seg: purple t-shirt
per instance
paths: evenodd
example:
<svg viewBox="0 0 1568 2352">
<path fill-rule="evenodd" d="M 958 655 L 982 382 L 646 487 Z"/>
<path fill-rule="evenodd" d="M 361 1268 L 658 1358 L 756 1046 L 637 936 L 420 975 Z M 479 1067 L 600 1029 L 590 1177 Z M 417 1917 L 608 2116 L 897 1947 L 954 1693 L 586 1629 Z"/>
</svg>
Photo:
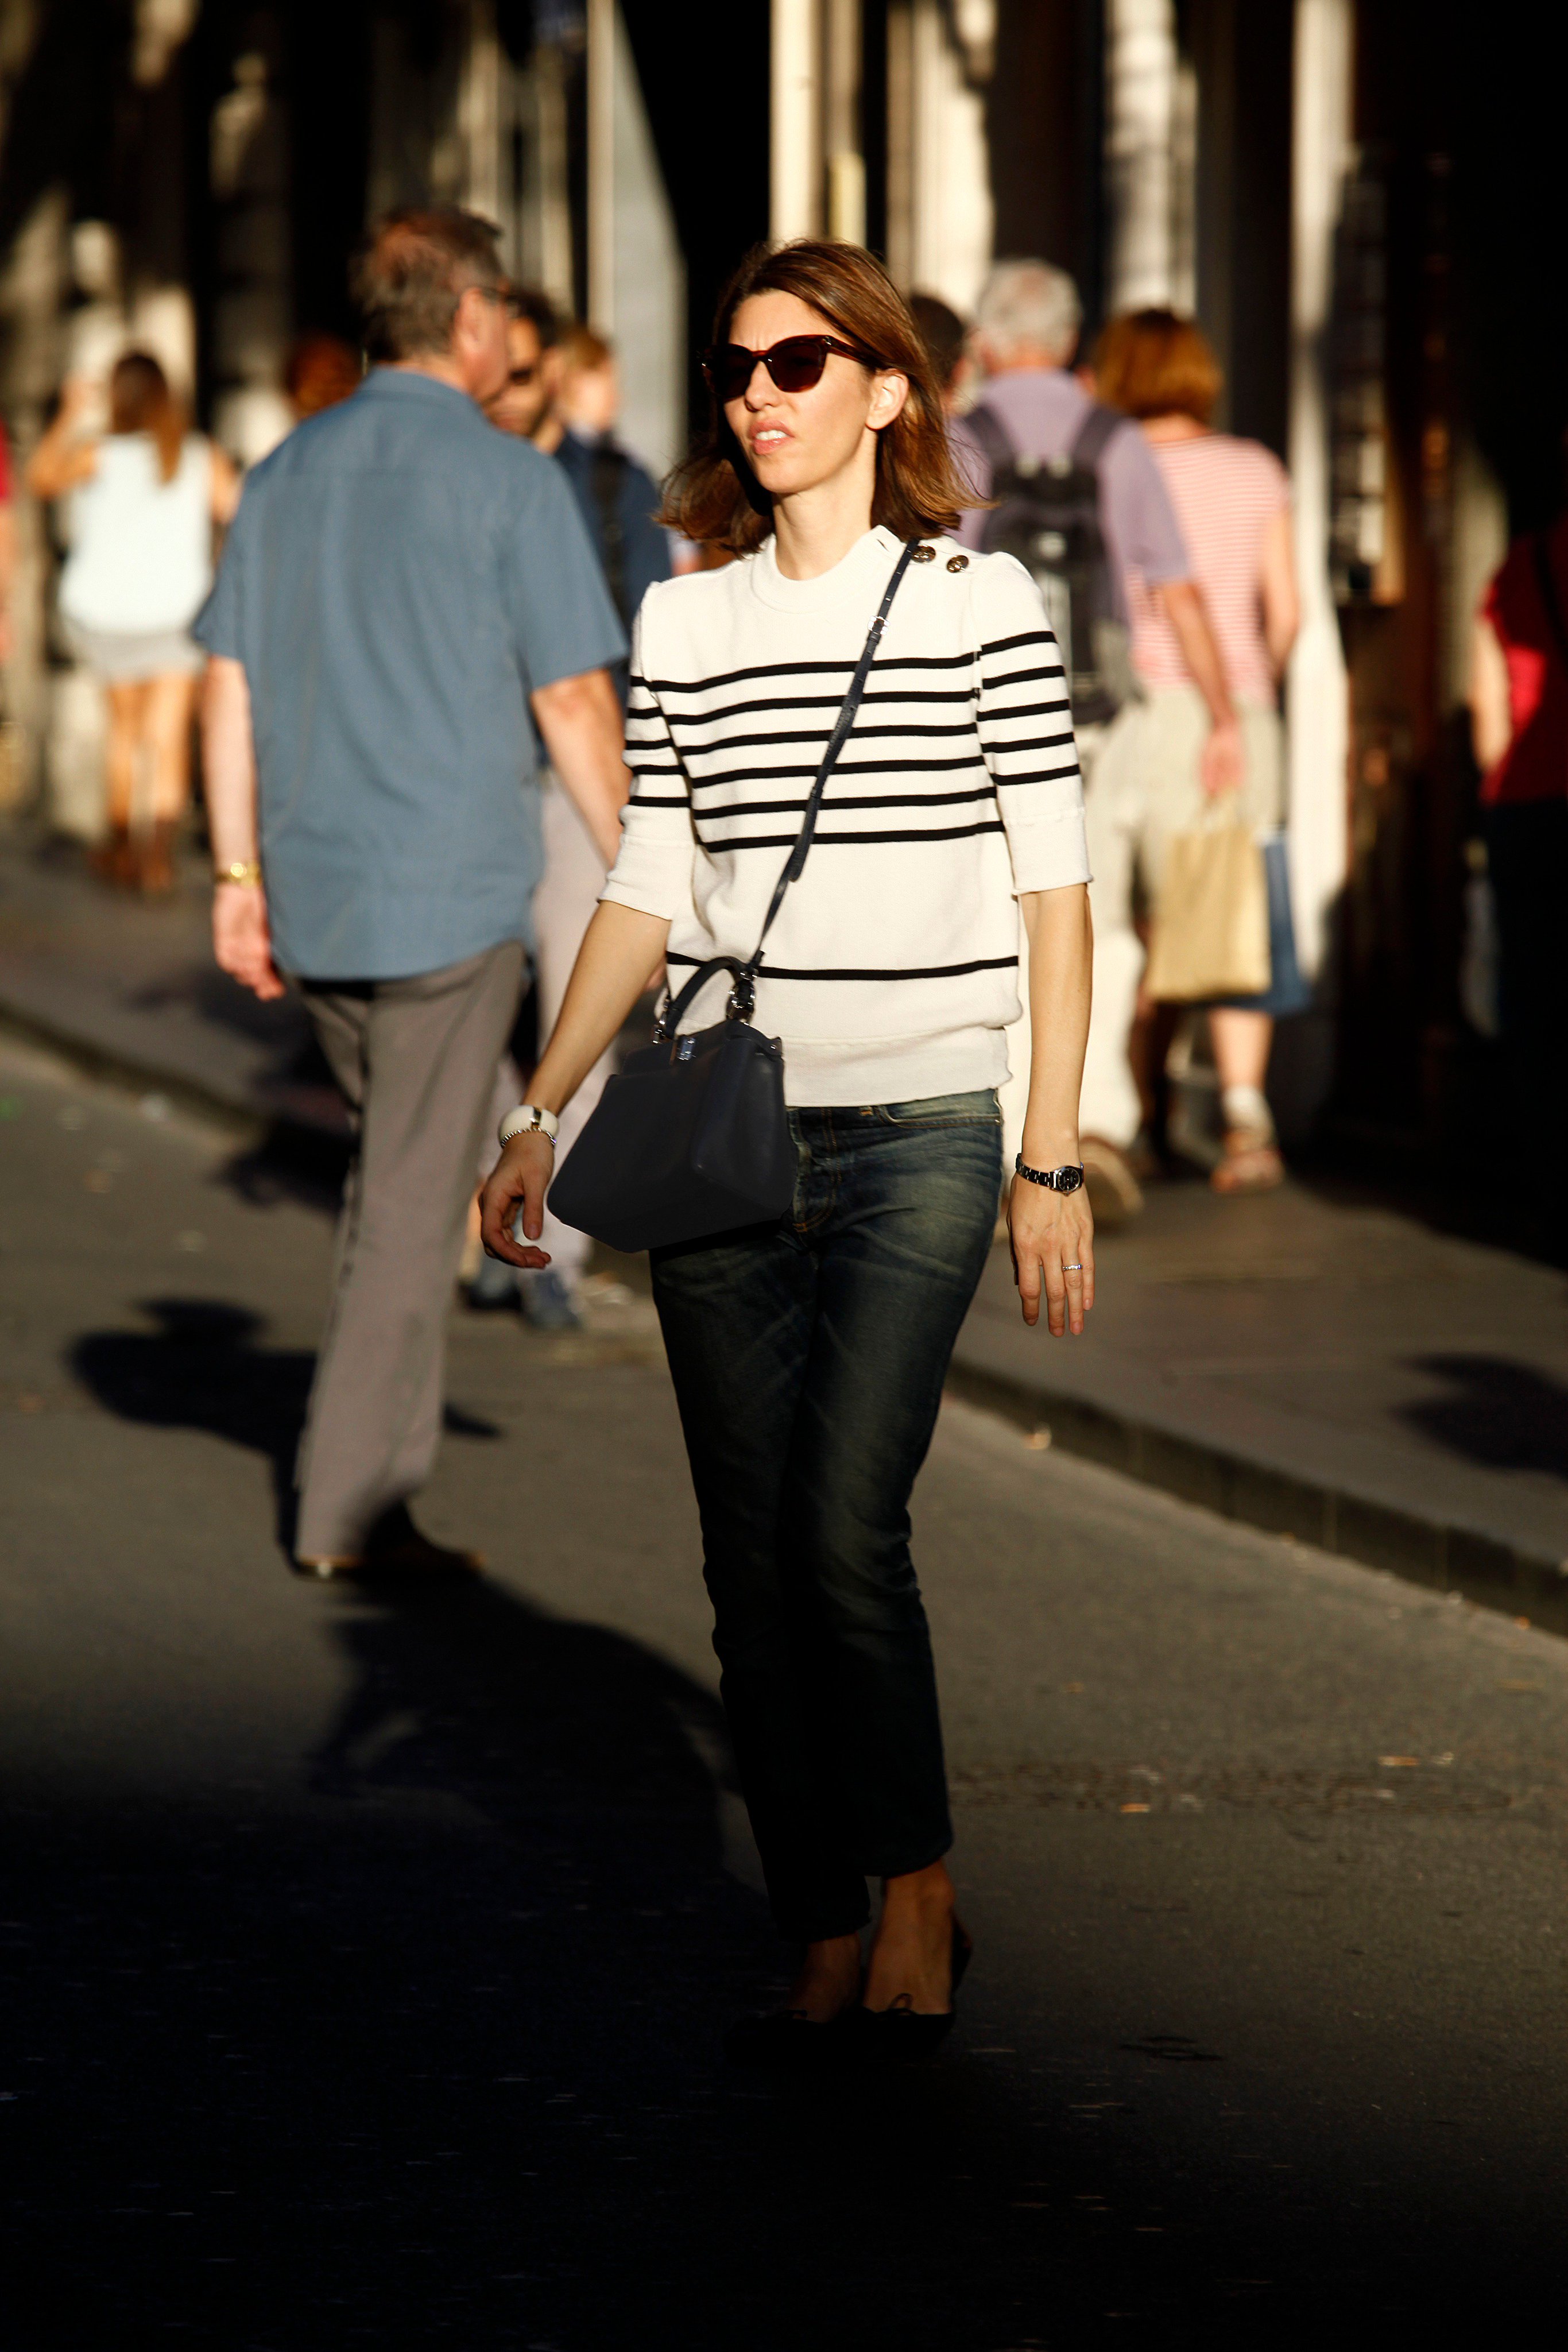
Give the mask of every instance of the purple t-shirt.
<svg viewBox="0 0 1568 2352">
<path fill-rule="evenodd" d="M 1124 614 L 1126 610 L 1126 573 L 1133 569 L 1150 587 L 1192 577 L 1191 562 L 1167 491 L 1147 441 L 1130 418 L 1105 444 L 1096 467 L 1102 487 L 1102 520 Z M 1067 454 L 1082 425 L 1091 400 L 1074 377 L 1062 369 L 1030 368 L 1006 372 L 988 381 L 980 402 L 995 415 L 1021 453 L 1043 459 Z M 981 496 L 990 495 L 990 466 L 961 418 L 954 424 L 953 438 L 963 471 Z M 957 537 L 969 547 L 979 549 L 987 511 L 970 508 L 962 516 Z"/>
</svg>

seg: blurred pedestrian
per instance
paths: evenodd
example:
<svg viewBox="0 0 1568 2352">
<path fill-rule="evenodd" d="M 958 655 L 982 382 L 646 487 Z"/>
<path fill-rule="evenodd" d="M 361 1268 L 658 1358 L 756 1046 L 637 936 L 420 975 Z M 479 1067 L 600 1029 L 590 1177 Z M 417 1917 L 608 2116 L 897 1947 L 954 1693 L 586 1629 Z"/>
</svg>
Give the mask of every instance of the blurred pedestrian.
<svg viewBox="0 0 1568 2352">
<path fill-rule="evenodd" d="M 1490 583 L 1474 624 L 1469 695 L 1474 751 L 1482 773 L 1480 795 L 1488 871 L 1496 913 L 1499 956 L 1498 1017 L 1508 1072 L 1511 1157 L 1521 1185 L 1548 1207 L 1560 1243 L 1564 1185 L 1568 1182 L 1568 960 L 1563 950 L 1563 908 L 1568 906 L 1568 514 L 1515 541 Z"/>
<path fill-rule="evenodd" d="M 629 631 L 647 586 L 670 575 L 668 536 L 654 520 L 660 496 L 651 478 L 613 437 L 620 399 L 612 352 L 604 340 L 575 326 L 551 343 L 549 367 L 536 307 L 544 299 L 518 291 L 510 338 L 508 386 L 488 410 L 493 419 L 551 449 L 571 485 L 618 611 Z M 605 865 L 579 812 L 547 771 L 541 779 L 544 869 L 533 899 L 536 1008 L 540 1043 L 554 1028 L 576 956 L 606 881 Z M 558 1220 L 547 1206 L 541 1243 L 550 1256 L 549 1267 L 521 1272 L 500 1260 L 483 1255 L 469 1287 L 469 1302 L 482 1308 L 508 1306 L 519 1297 L 527 1318 L 540 1328 L 571 1328 L 581 1322 L 581 1285 L 592 1247 L 587 1235 Z M 599 1059 L 561 1116 L 557 1149 L 563 1157 L 596 1107 L 616 1063 L 613 1045 Z M 507 1057 L 497 1117 L 517 1099 L 517 1074 Z M 626 672 L 615 673 L 623 701 Z M 538 374 L 517 375 L 537 361 Z"/>
<path fill-rule="evenodd" d="M 303 421 L 350 396 L 361 382 L 362 369 L 359 356 L 341 338 L 318 331 L 300 337 L 292 347 L 284 371 L 285 392 L 297 421 Z"/>
<path fill-rule="evenodd" d="M 969 352 L 967 329 L 960 315 L 938 297 L 917 291 L 911 296 L 909 306 L 940 390 L 944 407 L 949 415 L 963 413 L 977 370 Z"/>
<path fill-rule="evenodd" d="M 1040 259 L 999 263 L 980 293 L 972 343 L 987 381 L 977 403 L 953 425 L 956 451 L 978 497 L 998 501 L 966 512 L 959 535 L 972 548 L 1009 547 L 1040 583 L 1069 672 L 1079 757 L 1083 768 L 1094 923 L 1093 1018 L 1085 1066 L 1082 1138 L 1096 1214 L 1104 1222 L 1135 1213 L 1143 1200 L 1132 1160 L 1143 1111 L 1124 1045 L 1145 956 L 1121 888 L 1113 815 L 1099 785 L 1098 762 L 1107 724 L 1133 688 L 1126 648 L 1129 574 L 1136 571 L 1173 627 L 1205 707 L 1202 773 L 1211 788 L 1232 782 L 1241 770 L 1240 731 L 1187 551 L 1155 461 L 1134 425 L 1094 401 L 1071 372 L 1082 313 L 1076 289 L 1067 273 Z M 1009 1040 L 1015 1074 L 1028 1067 L 1027 1031 Z"/>
<path fill-rule="evenodd" d="M 507 293 L 491 225 L 453 207 L 391 214 L 371 232 L 354 266 L 371 371 L 353 396 L 301 425 L 252 474 L 198 635 L 213 657 L 204 715 L 215 869 L 214 941 L 219 963 L 266 999 L 294 977 L 359 1127 L 359 1150 L 345 1198 L 332 1303 L 301 1447 L 294 1550 L 300 1568 L 323 1575 L 464 1568 L 475 1562 L 421 1536 L 406 1507 L 432 1465 L 441 1424 L 444 1321 L 497 1060 L 516 1011 L 531 893 L 538 874 L 538 738 L 611 862 L 625 785 L 620 713 L 607 672 L 625 643 L 566 484 L 538 453 L 491 431 L 481 411 L 507 377 Z"/>
<path fill-rule="evenodd" d="M 668 512 L 691 538 L 723 540 L 741 560 L 652 590 L 640 614 L 629 726 L 638 780 L 621 853 L 580 955 L 560 1017 L 484 1197 L 486 1246 L 517 1265 L 541 1255 L 510 1238 L 516 1209 L 535 1240 L 552 1165 L 547 1126 L 610 1041 L 663 956 L 684 983 L 679 1042 L 723 1017 L 734 973 L 779 908 L 756 982 L 758 1026 L 780 1037 L 799 1188 L 781 1219 L 653 1251 L 653 1286 L 697 1493 L 726 1713 L 779 1927 L 806 1948 L 785 2010 L 737 2030 L 735 2055 L 788 2064 L 855 2040 L 875 2056 L 924 2056 L 947 2030 L 967 1948 L 944 1859 L 951 1836 L 930 1640 L 909 1553 L 908 1496 L 932 1433 L 952 1347 L 989 1251 L 1001 1174 L 997 1093 L 1016 995 L 1020 894 L 1040 1014 L 1023 1166 L 1011 1194 L 1012 1243 L 1026 1321 L 1079 1332 L 1092 1297 L 1092 1228 L 1073 1144 L 1090 977 L 1082 801 L 1057 651 L 1034 583 L 1009 558 L 966 556 L 949 538 L 960 497 L 939 396 L 910 313 L 876 260 L 847 244 L 806 241 L 750 256 L 722 299 L 707 362 L 712 425 L 673 482 Z M 853 719 L 796 886 L 776 897 L 857 662 L 870 662 L 864 733 Z M 883 1877 L 885 1897 L 862 1982 L 867 1875 Z"/>
<path fill-rule="evenodd" d="M 28 486 L 40 499 L 68 499 L 69 550 L 59 585 L 59 610 L 76 646 L 105 686 L 108 706 L 108 840 L 93 861 L 105 878 L 158 894 L 172 888 L 172 845 L 189 797 L 193 699 L 204 656 L 189 632 L 212 584 L 214 530 L 229 522 L 238 493 L 235 467 L 216 445 L 193 432 L 157 359 L 132 351 L 119 358 L 109 379 L 107 434 L 94 433 L 89 424 L 99 395 L 85 378 L 67 382 L 57 417 L 39 443 L 27 469 Z M 145 768 L 148 830 L 136 828 L 139 776 Z"/>
<path fill-rule="evenodd" d="M 1214 431 L 1209 421 L 1224 379 L 1215 353 L 1195 321 L 1153 307 L 1111 321 L 1095 345 L 1093 366 L 1099 397 L 1138 422 L 1165 482 L 1209 619 L 1243 740 L 1243 769 L 1233 788 L 1236 819 L 1260 839 L 1278 833 L 1284 816 L 1284 740 L 1277 694 L 1299 622 L 1288 477 L 1279 459 L 1260 443 Z M 1157 894 L 1166 844 L 1198 823 L 1207 799 L 1201 762 L 1210 716 L 1167 610 L 1134 564 L 1128 574 L 1133 665 L 1141 691 L 1113 722 L 1102 751 L 1099 781 L 1109 819 L 1095 875 L 1103 896 L 1129 924 L 1135 866 L 1152 900 Z M 1234 1004 L 1209 1008 L 1209 1028 L 1220 1090 L 1225 1150 L 1211 1181 L 1224 1194 L 1277 1186 L 1284 1173 L 1264 1089 L 1274 1025 L 1269 1012 Z M 1105 1044 L 1124 1056 L 1134 1013 L 1124 995 L 1103 1009 Z"/>
<path fill-rule="evenodd" d="M 510 315 L 507 331 L 507 376 L 499 393 L 486 407 L 492 423 L 535 444 L 544 454 L 553 454 L 565 430 L 551 404 L 559 368 L 559 322 L 552 301 L 540 290 L 515 285 L 510 293 Z"/>
<path fill-rule="evenodd" d="M 655 520 L 660 507 L 660 492 L 644 468 L 615 436 L 621 398 L 617 365 L 612 347 L 592 331 L 575 325 L 561 339 L 554 407 L 562 430 L 553 452 L 571 483 L 601 561 L 612 597 L 629 628 L 648 587 L 671 576 L 670 539 Z M 624 701 L 625 670 L 619 678 Z"/>
</svg>

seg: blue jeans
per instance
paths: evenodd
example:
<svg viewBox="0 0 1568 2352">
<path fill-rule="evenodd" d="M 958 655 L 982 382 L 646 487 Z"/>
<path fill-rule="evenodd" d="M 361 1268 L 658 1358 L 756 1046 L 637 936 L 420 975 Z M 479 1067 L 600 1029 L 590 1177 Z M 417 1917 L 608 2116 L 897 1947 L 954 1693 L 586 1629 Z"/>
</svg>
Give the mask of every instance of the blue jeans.
<svg viewBox="0 0 1568 2352">
<path fill-rule="evenodd" d="M 890 1105 L 791 1112 L 800 1166 L 792 1209 L 779 1222 L 653 1252 L 653 1285 L 699 1506 L 725 1709 L 775 1916 L 783 1933 L 808 1941 L 856 1931 L 869 1916 L 865 1878 L 910 1873 L 939 1859 L 952 1842 L 929 1633 L 909 1552 L 908 1497 L 930 1441 L 952 1349 L 988 1256 L 1000 1191 L 1000 1118 L 992 1091 Z"/>
</svg>

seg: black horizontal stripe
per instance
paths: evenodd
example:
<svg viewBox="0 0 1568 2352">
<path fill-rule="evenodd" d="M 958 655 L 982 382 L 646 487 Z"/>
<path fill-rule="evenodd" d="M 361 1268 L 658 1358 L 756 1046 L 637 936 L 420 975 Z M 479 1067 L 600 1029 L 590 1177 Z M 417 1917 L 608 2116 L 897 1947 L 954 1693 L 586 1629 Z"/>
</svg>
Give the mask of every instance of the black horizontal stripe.
<svg viewBox="0 0 1568 2352">
<path fill-rule="evenodd" d="M 1064 677 L 1061 664 L 1058 664 L 1047 667 L 1010 675 L 998 678 L 987 677 L 983 692 L 988 698 L 1011 687 Z"/>
<path fill-rule="evenodd" d="M 1019 959 L 1016 955 L 978 960 L 936 967 L 918 968 L 825 968 L 810 970 L 774 966 L 764 961 L 759 977 L 781 981 L 893 982 L 956 978 L 985 971 L 1018 969 Z M 666 951 L 666 961 L 671 963 L 695 967 L 702 959 L 672 950 Z"/>
<path fill-rule="evenodd" d="M 982 659 L 1004 653 L 1024 646 L 1049 645 L 1054 648 L 1057 645 L 1053 632 L 1037 629 L 1023 633 L 1000 640 L 983 643 L 979 649 Z"/>
<path fill-rule="evenodd" d="M 841 845 L 904 845 L 964 839 L 1005 830 L 998 818 L 965 826 L 928 830 L 914 829 L 898 831 L 815 834 L 812 849 Z M 710 844 L 704 840 L 699 826 L 698 838 L 703 847 L 716 855 L 748 849 L 793 847 L 799 835 L 723 840 Z"/>
<path fill-rule="evenodd" d="M 1023 785 L 1054 783 L 1074 779 L 1078 773 L 1076 763 L 1058 770 L 1044 772 L 1036 771 L 1021 776 L 996 776 L 993 780 L 997 790 L 1015 788 Z"/>
<path fill-rule="evenodd" d="M 825 811 L 835 816 L 846 811 L 894 807 L 933 807 L 972 803 L 991 799 L 994 788 L 988 779 L 985 784 L 972 790 L 953 793 L 862 795 L 845 798 L 830 797 L 825 803 Z M 804 816 L 810 795 L 798 800 L 741 803 L 727 809 L 705 808 L 701 814 L 704 825 L 732 820 L 747 820 L 759 814 L 782 814 Z"/>
<path fill-rule="evenodd" d="M 950 773 L 985 765 L 978 751 L 949 759 L 884 760 L 872 762 L 839 761 L 832 772 L 835 779 L 857 775 L 876 777 L 924 772 Z M 784 781 L 813 778 L 818 771 L 815 765 L 794 765 L 777 767 L 751 767 L 713 774 L 692 773 L 693 789 L 712 790 L 729 784 L 758 781 Z"/>
<path fill-rule="evenodd" d="M 647 796 L 635 792 L 632 796 L 632 804 L 641 809 L 650 808 L 671 809 L 685 811 L 689 807 L 689 802 L 685 794 L 673 798 Z"/>
<path fill-rule="evenodd" d="M 691 680 L 650 678 L 645 682 L 654 695 L 699 693 L 756 678 L 818 676 L 821 677 L 853 676 L 857 658 L 754 666 Z M 968 650 L 947 656 L 903 656 L 881 650 L 875 663 L 880 673 L 896 669 L 939 670 L 972 666 L 976 656 Z"/>
<path fill-rule="evenodd" d="M 1075 739 L 1071 728 L 1066 732 L 1056 735 L 1022 740 L 988 741 L 987 748 L 994 757 L 1074 744 Z M 981 733 L 984 740 L 984 727 Z"/>
<path fill-rule="evenodd" d="M 729 719 L 760 713 L 791 713 L 814 709 L 836 711 L 843 700 L 841 693 L 819 696 L 789 697 L 741 702 L 708 711 L 684 711 L 671 715 L 671 726 L 678 723 L 682 728 L 722 722 Z M 972 685 L 956 688 L 869 690 L 862 698 L 862 709 L 876 704 L 963 702 L 973 700 L 977 690 Z"/>
</svg>

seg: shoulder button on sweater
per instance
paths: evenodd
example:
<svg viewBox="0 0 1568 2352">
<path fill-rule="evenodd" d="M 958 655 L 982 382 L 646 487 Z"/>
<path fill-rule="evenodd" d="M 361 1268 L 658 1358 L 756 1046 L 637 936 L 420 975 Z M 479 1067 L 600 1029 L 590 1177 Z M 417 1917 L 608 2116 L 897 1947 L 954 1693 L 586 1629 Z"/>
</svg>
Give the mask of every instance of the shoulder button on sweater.
<svg viewBox="0 0 1568 2352">
<path fill-rule="evenodd" d="M 968 557 L 961 553 L 953 555 L 947 562 L 946 568 L 950 573 L 960 573 L 967 568 Z"/>
</svg>

